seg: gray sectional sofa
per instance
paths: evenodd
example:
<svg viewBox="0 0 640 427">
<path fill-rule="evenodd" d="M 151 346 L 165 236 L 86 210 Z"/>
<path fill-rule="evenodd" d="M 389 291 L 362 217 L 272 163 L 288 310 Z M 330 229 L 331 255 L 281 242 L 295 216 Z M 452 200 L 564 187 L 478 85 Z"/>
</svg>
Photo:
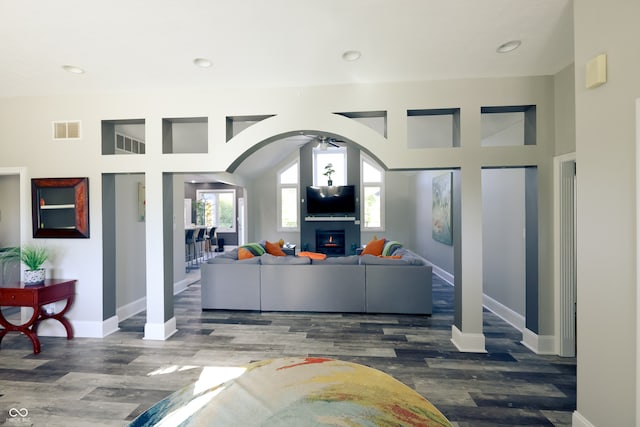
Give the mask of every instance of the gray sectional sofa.
<svg viewBox="0 0 640 427">
<path fill-rule="evenodd" d="M 424 259 L 405 249 L 400 249 L 396 253 L 401 259 L 384 258 L 370 255 L 326 258 L 326 260 L 313 260 L 303 256 L 275 256 L 267 254 L 243 260 L 237 260 L 237 255 L 230 253 L 219 255 L 201 266 L 201 289 L 202 309 L 280 311 L 337 312 L 419 314 L 428 315 L 432 313 L 432 268 Z"/>
</svg>

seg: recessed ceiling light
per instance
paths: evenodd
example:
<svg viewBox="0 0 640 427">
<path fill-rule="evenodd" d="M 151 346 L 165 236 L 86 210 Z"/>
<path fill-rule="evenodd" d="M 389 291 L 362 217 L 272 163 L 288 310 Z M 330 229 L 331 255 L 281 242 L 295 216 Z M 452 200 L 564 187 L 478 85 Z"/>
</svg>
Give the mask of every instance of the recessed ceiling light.
<svg viewBox="0 0 640 427">
<path fill-rule="evenodd" d="M 62 67 L 65 71 L 76 74 L 84 74 L 85 72 L 85 70 L 81 68 L 75 66 L 69 65 L 63 65 Z"/>
<path fill-rule="evenodd" d="M 205 58 L 195 58 L 193 61 L 193 63 L 197 66 L 201 68 L 208 68 L 212 66 L 212 62 L 209 60 Z"/>
<path fill-rule="evenodd" d="M 349 62 L 358 60 L 361 56 L 361 52 L 356 50 L 350 50 L 348 51 L 347 51 L 342 54 L 342 58 L 346 61 L 350 61 Z"/>
<path fill-rule="evenodd" d="M 505 53 L 510 52 L 516 49 L 521 45 L 521 41 L 519 40 L 512 40 L 507 42 L 500 45 L 496 50 L 496 52 L 501 53 Z"/>
</svg>

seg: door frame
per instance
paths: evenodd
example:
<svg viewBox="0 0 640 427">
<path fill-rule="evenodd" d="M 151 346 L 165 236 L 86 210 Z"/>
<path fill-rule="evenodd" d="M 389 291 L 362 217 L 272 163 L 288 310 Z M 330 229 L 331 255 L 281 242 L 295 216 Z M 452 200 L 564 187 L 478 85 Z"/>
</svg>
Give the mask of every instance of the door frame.
<svg viewBox="0 0 640 427">
<path fill-rule="evenodd" d="M 577 290 L 576 275 L 576 237 L 575 232 L 576 214 L 576 181 L 575 176 L 576 152 L 554 157 L 554 218 L 553 222 L 554 230 L 554 292 L 555 338 L 556 353 L 563 357 L 576 357 L 576 319 L 577 303 L 576 294 Z M 570 170 L 572 165 L 574 174 L 572 179 L 563 179 L 563 174 Z"/>
</svg>

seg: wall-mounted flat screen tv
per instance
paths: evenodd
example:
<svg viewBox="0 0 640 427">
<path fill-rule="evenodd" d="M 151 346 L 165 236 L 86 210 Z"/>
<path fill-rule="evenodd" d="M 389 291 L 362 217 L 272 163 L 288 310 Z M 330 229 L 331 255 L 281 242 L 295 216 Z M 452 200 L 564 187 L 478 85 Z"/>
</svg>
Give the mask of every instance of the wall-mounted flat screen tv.
<svg viewBox="0 0 640 427">
<path fill-rule="evenodd" d="M 307 213 L 311 215 L 343 215 L 354 214 L 356 211 L 356 197 L 354 184 L 344 186 L 311 186 L 307 187 Z"/>
</svg>

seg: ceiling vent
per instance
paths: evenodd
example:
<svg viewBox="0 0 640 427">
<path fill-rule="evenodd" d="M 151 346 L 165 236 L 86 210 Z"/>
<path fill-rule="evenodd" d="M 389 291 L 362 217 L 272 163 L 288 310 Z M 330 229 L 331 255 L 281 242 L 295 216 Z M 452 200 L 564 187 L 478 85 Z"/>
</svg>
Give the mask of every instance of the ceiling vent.
<svg viewBox="0 0 640 427">
<path fill-rule="evenodd" d="M 80 139 L 81 121 L 65 121 L 63 122 L 53 122 L 53 140 L 73 140 Z"/>
</svg>

